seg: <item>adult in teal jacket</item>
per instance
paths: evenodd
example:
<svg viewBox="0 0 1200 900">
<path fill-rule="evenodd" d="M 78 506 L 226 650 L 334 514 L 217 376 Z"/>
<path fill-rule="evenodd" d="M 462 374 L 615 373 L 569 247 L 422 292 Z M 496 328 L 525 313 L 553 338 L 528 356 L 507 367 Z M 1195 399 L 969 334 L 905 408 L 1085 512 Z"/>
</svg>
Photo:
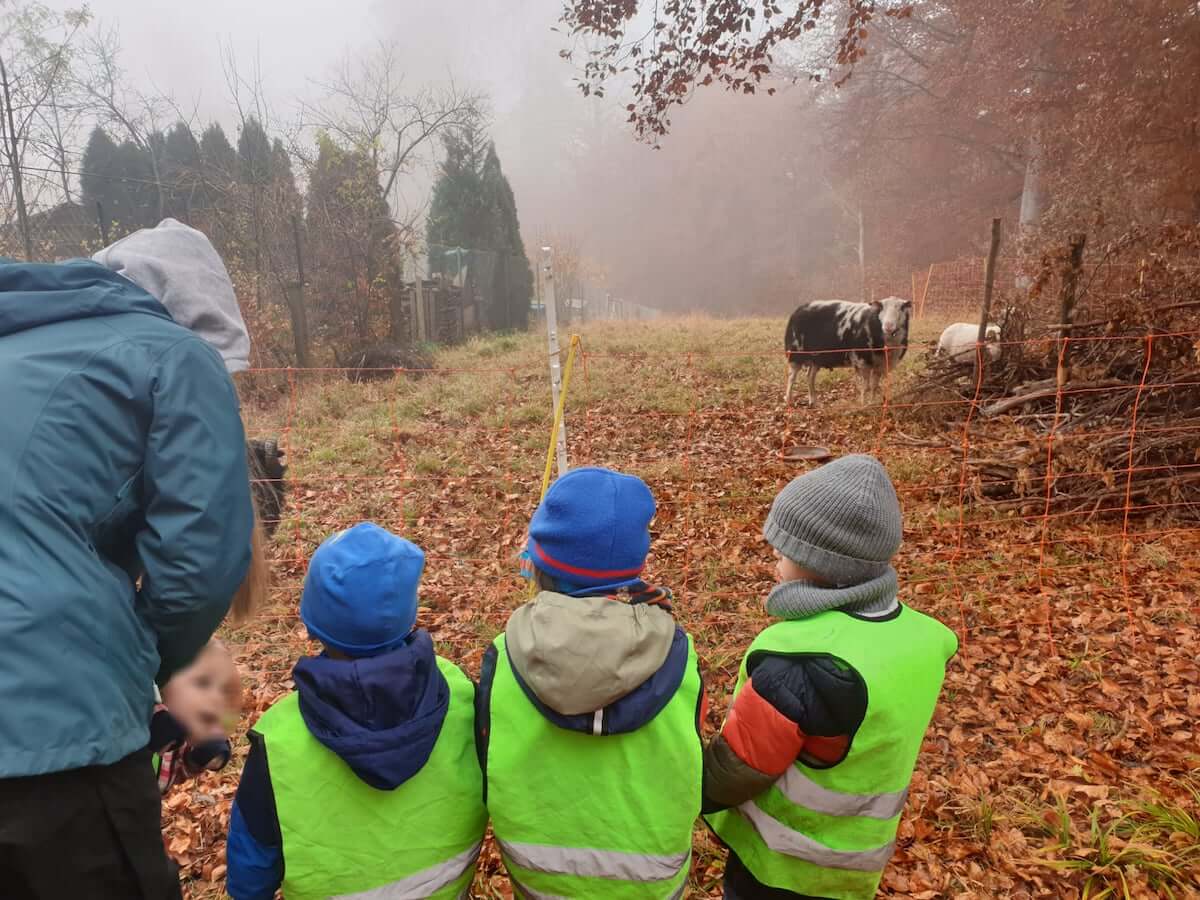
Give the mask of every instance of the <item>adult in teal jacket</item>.
<svg viewBox="0 0 1200 900">
<path fill-rule="evenodd" d="M 41 265 L 0 260 L 0 878 L 5 897 L 163 898 L 173 892 L 161 839 L 158 801 L 147 745 L 155 686 L 191 660 L 219 624 L 248 568 L 253 520 L 242 425 L 230 372 L 245 367 L 249 344 L 227 272 L 209 241 L 195 230 L 168 219 L 157 228 L 137 232 L 91 259 Z"/>
</svg>

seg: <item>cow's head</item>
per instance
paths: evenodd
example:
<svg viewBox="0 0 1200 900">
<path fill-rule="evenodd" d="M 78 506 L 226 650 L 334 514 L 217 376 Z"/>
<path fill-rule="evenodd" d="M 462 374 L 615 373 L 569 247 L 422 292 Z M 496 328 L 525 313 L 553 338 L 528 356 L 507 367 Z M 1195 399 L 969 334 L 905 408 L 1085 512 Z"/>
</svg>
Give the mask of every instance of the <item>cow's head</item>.
<svg viewBox="0 0 1200 900">
<path fill-rule="evenodd" d="M 1000 342 L 1001 338 L 1001 330 L 1000 325 L 989 323 L 986 328 L 985 341 L 987 354 L 992 361 L 998 361 L 1001 355 L 1002 347 Z"/>
<path fill-rule="evenodd" d="M 909 320 L 913 301 L 894 296 L 885 298 L 872 304 L 878 311 L 884 335 L 885 343 L 890 346 L 901 346 L 907 344 Z"/>
</svg>

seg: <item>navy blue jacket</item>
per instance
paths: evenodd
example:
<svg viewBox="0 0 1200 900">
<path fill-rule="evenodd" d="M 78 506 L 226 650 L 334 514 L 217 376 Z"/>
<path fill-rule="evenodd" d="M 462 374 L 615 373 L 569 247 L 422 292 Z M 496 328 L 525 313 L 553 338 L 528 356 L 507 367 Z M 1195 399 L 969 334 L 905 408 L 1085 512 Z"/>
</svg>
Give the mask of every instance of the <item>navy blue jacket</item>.
<svg viewBox="0 0 1200 900">
<path fill-rule="evenodd" d="M 379 656 L 352 660 L 336 660 L 323 656 L 302 658 L 293 670 L 301 715 L 311 735 L 342 759 L 363 782 L 379 790 L 392 790 L 408 781 L 424 767 L 434 748 L 449 707 L 450 688 L 437 666 L 432 640 L 427 632 L 418 628 L 403 646 Z M 284 862 L 280 827 L 271 782 L 268 749 L 260 734 L 249 732 L 251 747 L 232 810 L 227 847 L 227 891 L 234 900 L 271 900 L 284 878 Z"/>
<path fill-rule="evenodd" d="M 248 567 L 253 517 L 243 431 L 233 384 L 216 349 L 173 321 L 161 304 L 136 284 L 96 263 L 18 264 L 0 260 L 0 736 L 0 778 L 34 775 L 114 762 L 147 745 L 155 676 L 161 681 L 191 660 L 221 620 Z"/>
</svg>

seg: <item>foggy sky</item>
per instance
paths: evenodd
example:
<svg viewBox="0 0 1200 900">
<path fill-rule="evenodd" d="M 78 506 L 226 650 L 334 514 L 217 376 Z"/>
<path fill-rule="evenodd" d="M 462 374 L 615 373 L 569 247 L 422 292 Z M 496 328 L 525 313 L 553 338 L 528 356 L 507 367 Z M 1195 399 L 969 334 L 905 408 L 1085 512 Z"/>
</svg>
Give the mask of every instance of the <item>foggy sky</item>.
<svg viewBox="0 0 1200 900">
<path fill-rule="evenodd" d="M 574 69 L 558 57 L 565 38 L 553 31 L 561 0 L 467 0 L 457 3 L 379 0 L 197 0 L 168 4 L 130 0 L 90 0 L 96 18 L 120 26 L 123 64 L 129 76 L 170 95 L 202 123 L 218 119 L 235 140 L 236 124 L 221 64 L 221 44 L 231 47 L 244 71 L 257 59 L 275 130 L 297 120 L 299 103 L 320 93 L 314 85 L 347 53 L 361 52 L 377 41 L 395 41 L 412 84 L 448 81 L 489 94 L 493 137 L 514 191 L 530 258 L 536 262 L 536 237 L 548 228 L 573 234 L 586 254 L 607 265 L 613 292 L 652 306 L 673 309 L 756 309 L 751 281 L 794 271 L 809 247 L 796 209 L 803 205 L 800 150 L 785 138 L 798 103 L 789 93 L 769 101 L 708 91 L 675 116 L 676 127 L 658 151 L 637 143 L 625 121 L 619 92 L 603 99 L 584 98 L 572 83 Z M 426 190 L 417 178 L 411 191 Z"/>
</svg>

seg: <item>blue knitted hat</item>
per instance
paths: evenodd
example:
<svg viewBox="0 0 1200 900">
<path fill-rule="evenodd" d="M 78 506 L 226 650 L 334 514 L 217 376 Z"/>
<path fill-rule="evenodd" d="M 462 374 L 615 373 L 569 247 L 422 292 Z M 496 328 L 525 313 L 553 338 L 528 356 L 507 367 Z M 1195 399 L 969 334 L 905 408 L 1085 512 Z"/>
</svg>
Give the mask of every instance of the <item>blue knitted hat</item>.
<svg viewBox="0 0 1200 900">
<path fill-rule="evenodd" d="M 368 657 L 393 649 L 401 644 L 414 628 L 417 612 L 417 589 L 424 565 L 424 552 L 414 544 L 370 522 L 358 524 L 325 540 L 313 555 L 306 576 L 300 607 L 300 616 L 311 635 L 330 647 L 351 657 Z"/>
<path fill-rule="evenodd" d="M 553 483 L 530 522 L 527 552 L 532 564 L 555 579 L 566 593 L 575 593 L 583 589 L 609 591 L 639 583 L 650 544 L 649 524 L 655 513 L 655 504 L 649 488 L 640 478 L 597 467 L 572 469 Z"/>
</svg>

